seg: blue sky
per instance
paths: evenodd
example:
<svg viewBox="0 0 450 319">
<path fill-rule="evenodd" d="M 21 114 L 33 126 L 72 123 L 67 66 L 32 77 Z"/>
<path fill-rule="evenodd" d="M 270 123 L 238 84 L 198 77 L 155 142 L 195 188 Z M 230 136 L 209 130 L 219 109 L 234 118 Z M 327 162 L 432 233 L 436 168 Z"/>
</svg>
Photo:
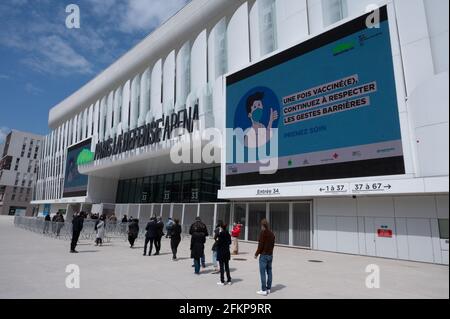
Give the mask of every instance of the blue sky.
<svg viewBox="0 0 450 319">
<path fill-rule="evenodd" d="M 10 129 L 16 129 L 42 134 L 48 133 L 48 110 L 67 97 L 107 67 L 185 5 L 190 0 L 5 0 L 1 0 L 0 6 L 0 144 Z M 80 7 L 80 29 L 67 29 L 65 23 L 67 15 L 64 8 L 72 2 Z"/>
</svg>

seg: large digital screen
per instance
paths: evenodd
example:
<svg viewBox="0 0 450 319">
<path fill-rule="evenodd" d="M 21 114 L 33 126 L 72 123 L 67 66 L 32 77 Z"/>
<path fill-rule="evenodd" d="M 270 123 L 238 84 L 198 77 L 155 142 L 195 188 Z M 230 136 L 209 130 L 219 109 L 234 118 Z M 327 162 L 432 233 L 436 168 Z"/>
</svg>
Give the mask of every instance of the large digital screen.
<svg viewBox="0 0 450 319">
<path fill-rule="evenodd" d="M 88 180 L 88 176 L 79 173 L 78 166 L 81 157 L 87 152 L 91 153 L 91 138 L 81 142 L 68 148 L 67 153 L 64 186 L 63 197 L 79 197 L 86 196 L 87 192 Z"/>
<path fill-rule="evenodd" d="M 367 28 L 368 14 L 346 23 L 327 32 L 226 77 L 226 126 L 227 130 L 226 147 L 226 186 L 250 185 L 403 174 L 405 173 L 390 34 L 386 6 L 379 9 L 379 23 L 377 28 Z M 271 173 L 261 173 L 261 167 L 266 166 L 261 160 L 276 159 L 277 169 Z M 239 150 L 243 150 L 243 156 L 239 156 Z"/>
</svg>

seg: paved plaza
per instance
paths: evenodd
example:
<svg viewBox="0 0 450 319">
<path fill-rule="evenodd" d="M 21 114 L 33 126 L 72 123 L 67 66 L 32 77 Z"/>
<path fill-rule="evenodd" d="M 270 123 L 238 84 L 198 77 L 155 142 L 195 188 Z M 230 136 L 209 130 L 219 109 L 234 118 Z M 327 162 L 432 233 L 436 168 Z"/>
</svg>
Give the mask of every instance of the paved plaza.
<svg viewBox="0 0 450 319">
<path fill-rule="evenodd" d="M 171 261 L 169 242 L 166 238 L 162 243 L 162 252 L 160 256 L 142 256 L 143 241 L 139 240 L 136 245 L 136 249 L 130 249 L 124 238 L 114 238 L 102 247 L 96 247 L 93 242 L 82 241 L 78 247 L 80 254 L 69 254 L 69 241 L 55 239 L 15 227 L 11 217 L 0 217 L 0 298 L 134 298 L 183 298 L 193 299 L 216 298 L 232 299 L 275 298 L 449 298 L 449 270 L 448 266 L 313 251 L 279 247 L 275 249 L 273 270 L 274 274 L 273 293 L 266 298 L 255 294 L 259 287 L 258 261 L 253 258 L 256 245 L 249 243 L 240 243 L 241 253 L 230 262 L 233 280 L 232 286 L 217 286 L 218 275 L 213 274 L 210 262 L 212 240 L 207 241 L 206 250 L 208 265 L 199 276 L 193 275 L 192 261 L 189 257 L 189 237 L 184 237 L 180 245 L 178 261 Z M 366 289 L 366 276 L 365 267 L 370 264 L 377 264 L 380 268 L 380 289 Z M 80 289 L 66 289 L 66 267 L 70 264 L 77 264 L 80 269 Z"/>
</svg>

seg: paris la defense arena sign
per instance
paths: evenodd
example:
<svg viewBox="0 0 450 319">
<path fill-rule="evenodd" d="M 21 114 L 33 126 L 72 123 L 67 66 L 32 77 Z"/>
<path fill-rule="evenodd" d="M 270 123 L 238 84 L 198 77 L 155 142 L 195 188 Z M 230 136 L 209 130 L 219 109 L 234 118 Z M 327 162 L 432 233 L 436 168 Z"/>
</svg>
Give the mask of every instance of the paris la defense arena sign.
<svg viewBox="0 0 450 319">
<path fill-rule="evenodd" d="M 156 144 L 160 142 L 171 138 L 174 130 L 183 128 L 183 132 L 192 133 L 194 128 L 194 122 L 199 120 L 198 100 L 192 109 L 192 107 L 175 112 L 170 115 L 164 116 L 160 119 L 154 120 L 150 123 L 124 133 L 124 134 L 117 136 L 113 139 L 111 138 L 105 141 L 97 143 L 95 150 L 95 160 L 101 159 L 115 155 L 144 146 Z"/>
<path fill-rule="evenodd" d="M 404 174 L 405 173 L 393 62 L 387 10 L 386 6 L 379 9 L 380 23 L 377 28 L 367 28 L 366 22 L 368 14 L 348 22 L 327 32 L 226 77 L 226 186 L 257 185 L 279 183 Z M 260 172 L 272 160 L 276 162 L 278 168 L 269 174 Z M 230 132 L 234 132 L 230 139 Z"/>
</svg>

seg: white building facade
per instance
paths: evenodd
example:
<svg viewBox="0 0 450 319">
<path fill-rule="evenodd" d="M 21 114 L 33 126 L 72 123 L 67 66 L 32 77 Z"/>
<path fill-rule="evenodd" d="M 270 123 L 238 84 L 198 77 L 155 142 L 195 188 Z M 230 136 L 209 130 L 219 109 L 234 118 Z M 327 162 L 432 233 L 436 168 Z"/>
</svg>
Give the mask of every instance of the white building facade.
<svg viewBox="0 0 450 319">
<path fill-rule="evenodd" d="M 220 219 L 230 222 L 238 221 L 245 225 L 241 238 L 250 241 L 257 240 L 260 219 L 266 218 L 271 222 L 278 244 L 327 251 L 448 264 L 448 172 L 449 168 L 448 129 L 448 0 L 396 0 L 390 1 L 358 0 L 194 0 L 93 80 L 51 110 L 49 116 L 50 133 L 44 140 L 34 203 L 39 205 L 40 212 L 64 210 L 69 216 L 75 211 L 114 212 L 120 216 L 125 214 L 145 220 L 152 215 L 179 217 L 183 225 L 189 225 L 198 214 L 211 227 Z M 195 161 L 195 151 L 212 141 L 202 134 L 208 128 L 215 128 L 224 133 L 227 104 L 225 83 L 228 76 L 340 26 L 374 9 L 373 4 L 380 6 L 387 5 L 404 163 L 403 175 L 352 178 L 257 185 L 228 186 L 225 181 L 224 141 L 214 140 L 215 161 Z M 188 136 L 193 136 L 194 145 L 187 148 L 194 153 L 190 162 L 175 163 L 169 152 Z M 87 146 L 96 156 L 78 166 L 79 177 L 69 169 L 80 159 L 78 151 Z M 187 127 L 191 134 L 175 137 L 174 128 Z M 364 188 L 376 184 L 390 186 L 375 193 Z M 346 191 L 338 192 L 330 191 L 335 186 Z M 266 191 L 277 188 L 276 194 Z"/>
</svg>

